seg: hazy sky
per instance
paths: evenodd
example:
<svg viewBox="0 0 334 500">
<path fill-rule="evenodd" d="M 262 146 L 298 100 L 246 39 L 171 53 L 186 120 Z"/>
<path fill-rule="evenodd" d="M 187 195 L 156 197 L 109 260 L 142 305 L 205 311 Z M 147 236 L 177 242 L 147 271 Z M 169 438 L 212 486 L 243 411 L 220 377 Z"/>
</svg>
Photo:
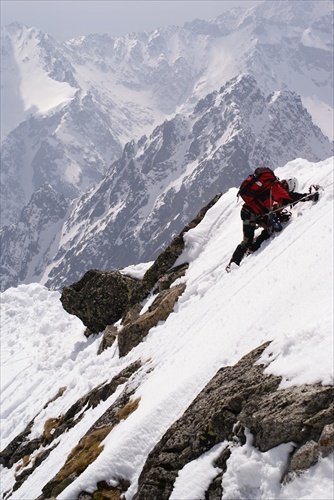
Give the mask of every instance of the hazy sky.
<svg viewBox="0 0 334 500">
<path fill-rule="evenodd" d="M 126 0 L 83 0 L 1 0 L 1 27 L 16 21 L 24 23 L 29 27 L 34 27 L 50 35 L 58 40 L 63 41 L 78 35 L 83 35 L 91 33 L 107 33 L 113 36 L 121 36 L 131 32 L 150 31 L 166 25 L 177 25 L 182 26 L 186 22 L 197 18 L 207 20 L 214 18 L 230 8 L 238 6 L 246 8 L 257 3 L 261 0 Z"/>
</svg>

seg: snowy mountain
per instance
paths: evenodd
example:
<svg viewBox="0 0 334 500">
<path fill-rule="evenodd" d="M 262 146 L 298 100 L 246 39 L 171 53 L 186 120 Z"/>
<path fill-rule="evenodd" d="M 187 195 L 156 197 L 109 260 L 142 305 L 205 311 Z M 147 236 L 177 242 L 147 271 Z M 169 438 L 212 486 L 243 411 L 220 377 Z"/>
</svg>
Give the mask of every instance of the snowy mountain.
<svg viewBox="0 0 334 500">
<path fill-rule="evenodd" d="M 174 270 L 187 262 L 188 268 L 167 289 L 151 291 L 132 312 L 96 335 L 86 336 L 84 323 L 62 309 L 60 292 L 49 290 L 37 283 L 11 288 L 1 294 L 2 403 L 1 492 L 4 499 L 35 499 L 84 500 L 100 498 L 193 500 L 200 499 L 245 500 L 330 499 L 334 496 L 333 367 L 333 157 L 320 163 L 297 159 L 274 171 L 281 178 L 297 176 L 302 193 L 314 182 L 324 187 L 318 202 L 302 202 L 293 207 L 290 221 L 255 253 L 244 260 L 239 268 L 227 274 L 224 268 L 241 237 L 240 205 L 236 203 L 236 188 L 232 188 L 218 198 L 200 219 L 183 233 L 184 248 L 172 265 Z M 163 307 L 164 296 L 181 286 L 183 290 L 167 319 L 157 322 L 126 355 L 120 355 L 120 339 L 128 329 L 153 316 L 157 294 Z M 125 268 L 122 273 L 140 284 L 158 261 Z M 99 349 L 111 328 L 117 338 L 107 348 Z M 91 308 L 99 306 L 91 295 Z"/>
<path fill-rule="evenodd" d="M 88 268 L 112 269 L 155 259 L 172 237 L 219 191 L 225 191 L 231 187 L 239 185 L 240 181 L 259 165 L 282 166 L 291 158 L 302 157 L 315 161 L 331 157 L 332 147 L 329 141 L 313 123 L 311 117 L 303 107 L 299 96 L 289 91 L 277 92 L 269 96 L 264 95 L 253 77 L 242 74 L 199 102 L 190 115 L 180 114 L 155 129 L 149 138 L 142 138 L 139 143 L 130 143 L 125 147 L 122 158 L 114 164 L 101 183 L 77 201 L 64 226 L 59 245 L 59 251 L 44 275 L 43 282 L 49 286 L 58 288 L 78 280 Z"/>
<path fill-rule="evenodd" d="M 5 226 L 1 232 L 1 240 L 2 252 L 0 258 L 1 285 L 4 290 L 11 286 L 16 286 L 21 282 L 35 282 L 46 266 L 51 262 L 55 251 L 58 247 L 57 236 L 66 217 L 69 204 L 69 200 L 65 199 L 63 195 L 57 193 L 49 184 L 46 183 L 34 192 L 28 205 L 22 211 L 17 225 Z"/>
<path fill-rule="evenodd" d="M 332 156 L 333 122 L 333 4 L 326 1 L 298 1 L 266 1 L 249 10 L 234 9 L 209 22 L 199 21 L 188 23 L 182 28 L 166 27 L 150 33 L 133 33 L 119 39 L 98 35 L 79 37 L 62 44 L 33 28 L 15 24 L 2 29 L 2 99 L 1 220 L 2 226 L 14 224 L 10 230 L 16 267 L 4 257 L 5 286 L 29 281 L 31 276 L 49 286 L 59 286 L 69 270 L 68 280 L 76 279 L 90 264 L 87 257 L 99 268 L 112 268 L 153 259 L 174 233 L 178 231 L 215 192 L 227 189 L 241 181 L 245 171 L 268 161 L 274 168 L 300 156 L 313 162 Z M 46 182 L 60 195 L 73 201 L 71 214 L 62 231 L 54 234 L 54 241 L 60 241 L 59 249 L 53 244 L 54 255 L 39 256 L 43 261 L 36 275 L 35 255 L 25 248 L 27 265 L 20 267 L 21 242 L 18 220 L 34 194 Z M 242 74 L 253 82 L 254 92 L 235 88 Z M 68 264 L 61 261 L 65 254 L 71 260 Z M 105 191 L 109 186 L 112 191 L 109 199 Z M 5 248 L 9 248 L 6 237 L 2 236 Z M 14 250 L 14 241 L 18 241 L 19 249 Z M 46 263 L 54 259 L 54 263 L 46 268 Z M 218 105 L 224 95 L 224 104 Z"/>
<path fill-rule="evenodd" d="M 67 197 L 75 198 L 101 179 L 104 173 L 113 161 L 119 157 L 126 142 L 140 138 L 143 133 L 148 133 L 185 99 L 185 93 L 203 63 L 198 51 L 203 42 L 203 36 L 194 37 L 190 32 L 175 28 L 166 28 L 166 32 L 132 34 L 120 39 L 97 35 L 77 38 L 62 44 L 33 28 L 14 24 L 2 30 L 2 82 L 3 122 L 2 129 L 6 134 L 2 143 L 3 152 L 2 163 L 2 223 L 7 224 L 16 220 L 20 210 L 29 200 L 33 191 L 46 181 Z"/>
</svg>

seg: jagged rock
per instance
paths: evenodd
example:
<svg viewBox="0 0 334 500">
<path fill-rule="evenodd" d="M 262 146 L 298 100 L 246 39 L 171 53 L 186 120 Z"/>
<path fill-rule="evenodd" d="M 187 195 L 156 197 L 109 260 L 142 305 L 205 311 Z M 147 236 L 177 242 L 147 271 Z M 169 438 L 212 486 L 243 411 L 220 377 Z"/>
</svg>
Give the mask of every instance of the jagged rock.
<svg viewBox="0 0 334 500">
<path fill-rule="evenodd" d="M 45 485 L 42 489 L 43 494 L 37 500 L 45 500 L 51 497 L 56 497 L 80 475 L 91 463 L 95 461 L 98 456 L 102 452 L 104 447 L 101 443 L 111 431 L 113 427 L 111 426 L 103 426 L 96 430 L 85 434 L 80 440 L 78 444 L 73 448 L 64 464 L 54 478 Z"/>
<path fill-rule="evenodd" d="M 141 368 L 141 361 L 135 361 L 123 370 L 110 381 L 95 388 L 87 394 L 75 402 L 64 415 L 64 422 L 67 422 L 67 426 L 73 426 L 73 422 L 77 414 L 81 414 L 83 408 L 87 409 L 96 407 L 102 401 L 106 401 L 110 395 L 114 393 L 119 385 L 124 383 L 135 373 Z"/>
<path fill-rule="evenodd" d="M 99 481 L 97 484 L 97 490 L 92 494 L 85 492 L 81 492 L 78 497 L 78 500 L 119 500 L 122 498 L 122 494 L 127 490 L 130 485 L 129 481 L 125 480 L 124 481 L 121 477 L 118 488 L 110 486 L 106 481 Z"/>
<path fill-rule="evenodd" d="M 48 456 L 57 444 L 45 450 L 42 447 L 50 443 L 59 436 L 73 427 L 79 422 L 89 408 L 94 408 L 102 401 L 107 400 L 110 395 L 115 392 L 118 386 L 127 382 L 130 377 L 140 369 L 141 361 L 136 361 L 124 369 L 109 382 L 100 385 L 78 400 L 60 418 L 50 419 L 45 422 L 43 434 L 37 438 L 29 440 L 29 437 L 35 418 L 28 424 L 24 431 L 14 438 L 0 454 L 0 462 L 4 467 L 9 468 L 21 460 L 26 457 L 30 460 L 29 456 L 34 452 L 40 448 L 41 450 L 34 458 L 32 465 L 20 474 L 16 476 L 16 481 L 13 487 L 13 491 L 17 490 L 27 478 Z M 121 419 L 120 409 L 123 409 L 129 402 L 131 393 L 125 390 L 113 405 L 93 425 L 88 431 L 86 435 L 90 435 L 94 432 L 103 427 L 111 427 L 117 424 Z M 77 471 L 59 480 L 53 480 L 46 485 L 44 493 L 39 499 L 50 500 L 76 478 Z M 52 419 L 54 432 L 45 433 L 46 428 L 50 429 Z M 58 392 L 56 396 L 63 393 L 63 387 Z M 43 406 L 46 408 L 50 402 Z"/>
<path fill-rule="evenodd" d="M 329 410 L 333 399 L 333 388 L 319 385 L 295 387 L 279 390 L 280 377 L 263 374 L 264 366 L 256 363 L 264 350 L 271 342 L 267 342 L 243 357 L 236 365 L 220 369 L 189 407 L 181 418 L 171 426 L 149 455 L 139 478 L 138 487 L 134 500 L 167 500 L 172 492 L 174 483 L 179 471 L 188 463 L 196 459 L 215 445 L 224 441 L 244 443 L 243 429 L 247 427 L 254 436 L 254 445 L 264 451 L 285 442 L 293 441 L 301 446 L 313 440 L 318 441 L 325 425 L 332 423 L 332 416 Z M 222 472 L 226 466 L 226 461 L 229 456 L 228 446 L 221 455 L 219 466 Z M 207 491 L 208 498 L 217 498 L 218 491 L 217 484 L 212 484 Z M 329 436 L 328 428 L 324 435 Z"/>
<path fill-rule="evenodd" d="M 141 309 L 142 311 L 143 305 L 140 303 L 136 303 L 132 308 L 128 310 L 124 317 L 122 319 L 122 325 L 125 326 L 130 324 L 138 319 L 140 315 Z"/>
<path fill-rule="evenodd" d="M 124 327 L 118 334 L 118 340 L 119 354 L 121 357 L 126 355 L 130 350 L 140 343 L 152 327 L 157 325 L 159 321 L 165 321 L 173 309 L 175 303 L 183 292 L 185 288 L 185 284 L 181 284 L 166 290 L 165 290 L 159 294 L 146 313 L 142 315 L 136 320 Z"/>
<path fill-rule="evenodd" d="M 10 442 L 0 454 L 0 464 L 7 468 L 11 467 L 25 456 L 28 456 L 40 447 L 44 441 L 44 445 L 46 441 L 50 442 L 56 437 L 52 434 L 46 432 L 47 425 L 45 423 L 43 435 L 37 438 L 30 440 L 28 438 L 35 420 L 34 417 L 28 424 L 24 430 Z M 46 409 L 50 403 L 62 396 L 66 389 L 66 387 L 60 387 L 56 395 L 52 398 L 44 405 L 43 409 Z M 37 466 L 41 461 L 40 459 L 41 455 L 40 455 L 34 459 Z M 42 454 L 44 458 L 51 452 L 51 447 L 46 452 Z M 25 475 L 28 475 L 26 470 Z"/>
<path fill-rule="evenodd" d="M 99 455 L 103 449 L 101 443 L 116 425 L 122 420 L 128 417 L 131 413 L 137 409 L 140 400 L 130 401 L 132 393 L 125 389 L 118 399 L 110 406 L 102 416 L 98 418 L 69 454 L 65 463 L 55 476 L 42 489 L 42 495 L 36 500 L 48 500 L 58 495 L 82 473 Z M 126 479 L 119 478 L 120 490 L 127 489 L 129 485 Z M 113 492 L 119 494 L 118 490 L 114 489 Z M 114 498 L 120 498 L 120 496 Z"/>
<path fill-rule="evenodd" d="M 87 333 L 98 333 L 104 330 L 107 325 L 110 325 L 119 320 L 123 315 L 128 306 L 130 293 L 138 284 L 138 280 L 128 276 L 124 275 L 117 271 L 112 272 L 96 270 L 88 270 L 80 281 L 64 288 L 60 299 L 64 308 L 68 313 L 73 314 L 80 318 L 90 332 Z"/>
<path fill-rule="evenodd" d="M 217 459 L 214 461 L 213 466 L 219 468 L 219 472 L 215 478 L 214 478 L 209 486 L 208 490 L 206 491 L 205 500 L 221 500 L 223 491 L 222 488 L 222 479 L 223 475 L 227 468 L 226 463 L 231 454 L 229 446 L 226 446 L 222 451 Z"/>
<path fill-rule="evenodd" d="M 78 496 L 78 500 L 91 500 L 93 499 L 93 495 L 89 493 L 85 492 L 81 492 Z"/>
<path fill-rule="evenodd" d="M 179 278 L 183 276 L 188 268 L 190 264 L 186 263 L 179 266 L 174 267 L 166 272 L 166 274 L 159 279 L 157 283 L 158 291 L 160 292 L 169 288 L 170 288 L 171 284 Z"/>
<path fill-rule="evenodd" d="M 282 443 L 292 441 L 299 445 L 311 439 L 318 440 L 323 427 L 332 421 L 333 415 L 333 388 L 324 386 L 312 385 L 303 385 L 266 393 L 261 398 L 261 402 L 256 395 L 244 404 L 239 416 L 242 423 L 249 428 L 254 435 L 254 445 L 264 452 Z"/>
<path fill-rule="evenodd" d="M 322 456 L 326 456 L 331 453 L 334 452 L 334 423 L 330 423 L 332 424 L 329 424 L 324 427 L 319 440 L 319 445 Z M 332 414 L 333 418 L 334 416 L 334 411 Z"/>
<path fill-rule="evenodd" d="M 318 442 L 311 440 L 298 448 L 294 453 L 283 481 L 284 483 L 288 482 L 296 476 L 294 475 L 304 472 L 312 466 L 316 464 L 320 457 L 325 457 L 334 451 L 334 424 L 332 423 L 324 426 Z"/>
<path fill-rule="evenodd" d="M 116 339 L 118 334 L 118 331 L 116 327 L 111 325 L 108 325 L 105 329 L 103 333 L 103 337 L 98 349 L 97 354 L 101 354 L 104 350 L 112 346 Z"/>
</svg>

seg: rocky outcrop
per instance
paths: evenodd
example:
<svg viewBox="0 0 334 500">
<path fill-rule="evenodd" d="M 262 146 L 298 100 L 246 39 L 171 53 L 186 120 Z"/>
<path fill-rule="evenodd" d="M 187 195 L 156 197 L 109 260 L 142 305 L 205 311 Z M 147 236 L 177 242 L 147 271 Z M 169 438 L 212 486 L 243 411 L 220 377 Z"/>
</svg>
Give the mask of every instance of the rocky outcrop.
<svg viewBox="0 0 334 500">
<path fill-rule="evenodd" d="M 319 385 L 294 387 L 279 390 L 280 377 L 263 374 L 264 366 L 256 363 L 269 343 L 266 343 L 242 358 L 235 366 L 221 368 L 179 420 L 173 424 L 150 454 L 142 471 L 134 500 L 161 500 L 168 499 L 179 471 L 188 463 L 196 459 L 215 445 L 226 441 L 230 443 L 245 443 L 245 428 L 254 435 L 254 446 L 263 452 L 284 443 L 293 442 L 296 446 L 288 469 L 290 474 L 302 469 L 307 464 L 314 464 L 318 456 L 328 454 L 333 446 L 333 434 L 331 425 L 333 420 L 333 388 Z M 228 444 L 219 457 L 216 466 L 220 467 L 219 480 L 213 482 L 209 489 L 211 498 L 221 498 L 221 478 L 231 451 Z M 313 452 L 309 452 L 311 445 Z"/>
<path fill-rule="evenodd" d="M 147 334 L 151 328 L 157 325 L 159 321 L 165 321 L 173 310 L 175 303 L 178 299 L 185 289 L 185 284 L 181 284 L 166 290 L 162 290 L 148 310 L 148 311 L 126 326 L 119 332 L 118 339 L 119 354 L 121 357 L 126 355 L 130 350 L 140 343 Z"/>
<path fill-rule="evenodd" d="M 98 349 L 97 354 L 101 354 L 105 349 L 107 349 L 113 345 L 118 335 L 118 328 L 112 325 L 108 325 L 105 329 L 103 333 L 103 337 Z"/>
<path fill-rule="evenodd" d="M 172 284 L 179 278 L 184 275 L 188 267 L 188 263 L 173 267 L 177 259 L 182 253 L 184 249 L 184 234 L 199 224 L 203 219 L 208 210 L 218 201 L 223 193 L 218 193 L 172 241 L 145 273 L 142 280 L 135 279 L 118 271 L 101 271 L 92 269 L 85 274 L 80 281 L 64 288 L 61 297 L 62 305 L 67 312 L 80 318 L 87 328 L 86 334 L 104 332 L 102 343 L 99 349 L 99 353 L 113 344 L 117 334 L 117 327 L 111 328 L 113 324 L 121 319 L 124 326 L 119 336 L 120 355 L 124 356 L 146 336 L 149 330 L 160 321 L 165 321 L 173 309 L 175 302 L 184 290 L 184 285 L 171 289 Z M 146 314 L 139 318 L 139 314 L 142 307 L 142 302 L 152 292 L 157 294 L 156 299 Z"/>
<path fill-rule="evenodd" d="M 42 495 L 36 500 L 47 500 L 55 498 L 85 470 L 99 455 L 103 450 L 103 446 L 101 443 L 110 432 L 123 420 L 137 410 L 140 399 L 130 399 L 137 386 L 127 384 L 124 390 L 114 403 L 97 419 L 75 447 L 72 449 L 63 466 L 56 474 L 42 489 Z M 129 481 L 126 478 L 120 477 L 118 482 L 120 491 L 126 491 L 129 485 Z M 134 363 L 129 373 L 131 375 L 138 370 L 138 363 Z M 123 381 L 130 377 L 125 378 L 123 373 Z M 117 376 L 117 383 L 121 379 Z M 115 491 L 118 491 L 115 487 Z"/>
<path fill-rule="evenodd" d="M 331 423 L 324 426 L 318 441 L 314 440 L 307 441 L 306 443 L 298 448 L 293 455 L 283 481 L 286 483 L 293 479 L 296 474 L 298 475 L 316 464 L 321 457 L 324 457 L 334 452 L 334 423 Z M 332 419 L 334 419 L 333 405 L 331 409 Z"/>
<path fill-rule="evenodd" d="M 222 496 L 222 479 L 228 467 L 228 460 L 236 446 L 242 446 L 246 441 L 246 433 L 252 433 L 254 446 L 262 453 L 283 443 L 293 443 L 294 447 L 281 480 L 286 482 L 316 463 L 320 457 L 325 457 L 334 450 L 333 397 L 333 387 L 319 385 L 308 385 L 279 389 L 281 377 L 264 374 L 265 366 L 258 363 L 261 355 L 271 342 L 267 342 L 245 356 L 235 365 L 221 368 L 182 415 L 167 431 L 149 455 L 139 477 L 138 490 L 132 500 L 169 500 L 178 473 L 183 467 L 220 443 L 226 443 L 214 464 L 218 472 L 204 495 L 207 500 L 219 500 Z M 46 421 L 42 436 L 29 440 L 33 420 L 27 427 L 1 454 L 1 465 L 9 468 L 16 465 L 16 482 L 12 491 L 16 491 L 32 472 L 42 463 L 57 444 L 57 438 L 75 426 L 83 417 L 86 411 L 97 406 L 102 401 L 106 401 L 122 383 L 124 388 L 118 397 L 95 422 L 72 450 L 62 467 L 42 489 L 42 494 L 37 500 L 47 500 L 55 498 L 93 462 L 103 450 L 103 440 L 120 422 L 137 410 L 141 400 L 133 396 L 139 384 L 152 369 L 149 363 L 145 366 L 138 361 L 124 369 L 110 381 L 98 386 L 77 401 L 64 413 Z M 81 492 L 77 499 L 113 498 L 120 499 L 131 483 L 128 477 L 117 477 L 117 484 L 110 485 L 105 481 L 99 481 L 95 493 Z M 66 388 L 61 388 L 55 397 L 61 397 Z"/>
<path fill-rule="evenodd" d="M 117 271 L 113 272 L 94 270 L 89 270 L 80 281 L 70 286 L 64 288 L 60 299 L 64 308 L 68 313 L 73 314 L 80 318 L 87 328 L 87 336 L 91 333 L 98 333 L 104 330 L 106 326 L 118 321 L 123 315 L 128 306 L 129 296 L 132 290 L 138 284 L 136 279 L 126 276 Z"/>
</svg>

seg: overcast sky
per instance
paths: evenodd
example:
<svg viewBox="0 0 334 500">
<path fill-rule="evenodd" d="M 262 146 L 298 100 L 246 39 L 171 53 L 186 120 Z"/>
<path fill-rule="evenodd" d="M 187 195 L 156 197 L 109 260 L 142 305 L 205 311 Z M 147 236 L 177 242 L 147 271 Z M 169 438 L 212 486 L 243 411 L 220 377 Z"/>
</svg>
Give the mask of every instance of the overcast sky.
<svg viewBox="0 0 334 500">
<path fill-rule="evenodd" d="M 16 21 L 25 23 L 28 27 L 35 27 L 60 41 L 67 40 L 78 35 L 84 35 L 92 33 L 107 33 L 113 36 L 122 36 L 130 32 L 151 31 L 156 28 L 168 25 L 177 25 L 182 26 L 186 22 L 197 18 L 207 20 L 214 18 L 230 8 L 237 6 L 247 8 L 257 3 L 261 0 L 122 0 L 97 0 L 93 1 L 87 0 L 1 0 L 1 27 Z"/>
</svg>

